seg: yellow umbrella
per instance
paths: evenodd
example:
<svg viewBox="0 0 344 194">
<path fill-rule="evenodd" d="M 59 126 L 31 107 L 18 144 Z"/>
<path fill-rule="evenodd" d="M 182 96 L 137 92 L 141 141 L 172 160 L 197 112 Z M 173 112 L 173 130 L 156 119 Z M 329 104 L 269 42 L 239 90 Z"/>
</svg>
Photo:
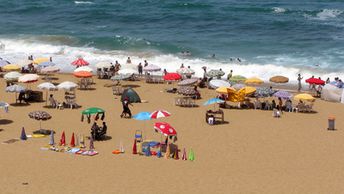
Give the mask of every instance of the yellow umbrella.
<svg viewBox="0 0 344 194">
<path fill-rule="evenodd" d="M 313 101 L 316 99 L 311 95 L 306 93 L 302 93 L 302 94 L 295 95 L 294 98 L 296 100 Z"/>
<path fill-rule="evenodd" d="M 252 94 L 256 91 L 256 88 L 254 87 L 246 86 L 240 90 L 239 91 L 243 90 L 244 89 L 245 90 L 245 94 L 246 96 Z"/>
<path fill-rule="evenodd" d="M 41 63 L 50 61 L 50 58 L 38 58 L 34 59 L 33 63 L 36 64 L 40 64 Z"/>
<path fill-rule="evenodd" d="M 10 64 L 3 66 L 3 70 L 8 71 L 18 71 L 22 68 L 18 65 L 14 64 Z"/>
<path fill-rule="evenodd" d="M 216 93 L 217 92 L 221 94 L 225 94 L 232 93 L 236 91 L 234 88 L 230 87 L 220 87 L 216 89 Z"/>
<path fill-rule="evenodd" d="M 250 78 L 245 81 L 245 84 L 260 84 L 264 83 L 263 80 L 260 79 L 256 77 L 252 77 L 254 78 Z"/>
</svg>

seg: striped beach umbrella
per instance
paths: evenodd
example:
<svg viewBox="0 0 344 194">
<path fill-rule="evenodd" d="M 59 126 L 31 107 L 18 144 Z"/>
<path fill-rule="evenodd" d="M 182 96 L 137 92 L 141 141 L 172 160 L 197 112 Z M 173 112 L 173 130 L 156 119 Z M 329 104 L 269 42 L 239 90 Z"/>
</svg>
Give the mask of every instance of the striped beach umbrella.
<svg viewBox="0 0 344 194">
<path fill-rule="evenodd" d="M 168 111 L 162 110 L 157 110 L 153 112 L 150 114 L 150 116 L 152 119 L 156 119 L 165 117 L 169 117 L 171 115 Z"/>
<path fill-rule="evenodd" d="M 75 66 L 86 66 L 90 64 L 82 58 L 78 58 L 78 59 L 72 62 L 71 64 Z"/>
</svg>

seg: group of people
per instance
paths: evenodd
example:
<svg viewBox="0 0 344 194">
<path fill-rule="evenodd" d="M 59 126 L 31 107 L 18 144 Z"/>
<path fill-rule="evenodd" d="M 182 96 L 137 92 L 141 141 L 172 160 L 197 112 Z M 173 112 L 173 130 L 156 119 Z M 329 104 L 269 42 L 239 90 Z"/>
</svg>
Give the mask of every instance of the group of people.
<svg viewBox="0 0 344 194">
<path fill-rule="evenodd" d="M 104 126 L 100 127 L 99 127 L 97 123 L 95 121 L 91 128 L 91 135 L 94 140 L 102 140 L 106 134 L 107 130 L 107 127 L 106 122 L 103 122 L 102 125 Z"/>
</svg>

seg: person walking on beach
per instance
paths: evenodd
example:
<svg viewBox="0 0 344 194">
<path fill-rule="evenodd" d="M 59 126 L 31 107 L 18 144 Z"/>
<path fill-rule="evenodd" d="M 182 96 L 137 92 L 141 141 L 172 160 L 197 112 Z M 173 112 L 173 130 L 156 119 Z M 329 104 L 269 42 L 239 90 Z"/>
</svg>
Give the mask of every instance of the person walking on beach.
<svg viewBox="0 0 344 194">
<path fill-rule="evenodd" d="M 144 62 L 144 67 L 148 66 L 148 63 L 145 59 Z"/>
<path fill-rule="evenodd" d="M 126 64 L 131 64 L 131 60 L 129 56 L 126 62 L 128 63 Z"/>
<path fill-rule="evenodd" d="M 129 108 L 129 104 L 131 105 L 129 101 L 129 98 L 127 97 L 126 96 L 122 102 L 123 110 L 121 115 L 119 116 L 122 118 L 126 116 L 128 113 L 129 117 L 130 119 L 132 115 L 131 113 L 131 110 Z"/>
<path fill-rule="evenodd" d="M 227 76 L 227 80 L 230 81 L 231 78 L 233 73 L 233 70 L 230 70 L 230 72 Z"/>
<path fill-rule="evenodd" d="M 142 75 L 143 71 L 143 67 L 141 63 L 139 63 L 138 67 L 138 71 L 139 75 Z"/>
<path fill-rule="evenodd" d="M 298 79 L 297 77 L 298 83 L 298 92 L 300 92 L 302 88 L 301 81 L 303 78 L 302 76 L 301 78 L 301 74 L 298 74 Z"/>
</svg>

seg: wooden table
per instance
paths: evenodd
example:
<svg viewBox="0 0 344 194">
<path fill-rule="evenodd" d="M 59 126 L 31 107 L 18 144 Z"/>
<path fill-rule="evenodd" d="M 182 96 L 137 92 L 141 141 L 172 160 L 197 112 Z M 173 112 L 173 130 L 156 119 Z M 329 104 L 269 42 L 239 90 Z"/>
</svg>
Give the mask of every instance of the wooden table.
<svg viewBox="0 0 344 194">
<path fill-rule="evenodd" d="M 216 124 L 216 122 L 220 122 L 223 123 L 224 121 L 224 112 L 220 109 L 216 111 L 210 110 L 207 111 L 205 117 L 206 123 L 208 123 L 208 121 L 209 117 L 213 117 L 214 119 L 214 124 Z"/>
</svg>

